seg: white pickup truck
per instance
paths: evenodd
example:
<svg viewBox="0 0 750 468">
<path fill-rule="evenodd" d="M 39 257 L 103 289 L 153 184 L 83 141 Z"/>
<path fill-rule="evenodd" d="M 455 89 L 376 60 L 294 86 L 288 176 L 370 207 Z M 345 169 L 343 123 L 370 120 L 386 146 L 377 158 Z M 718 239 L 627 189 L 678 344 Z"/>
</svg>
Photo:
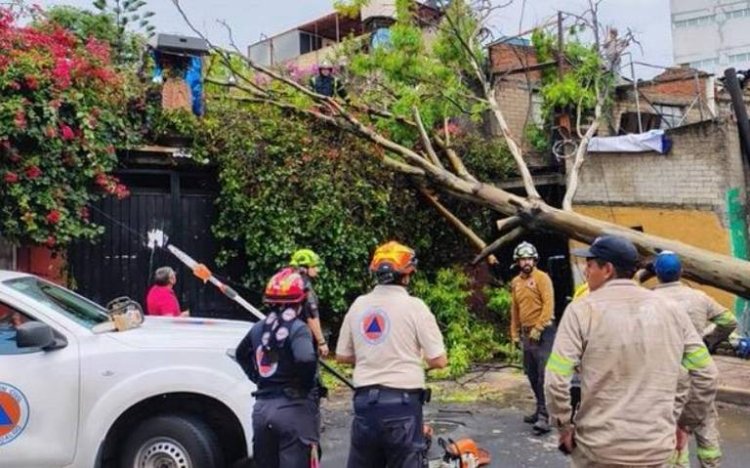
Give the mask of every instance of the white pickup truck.
<svg viewBox="0 0 750 468">
<path fill-rule="evenodd" d="M 68 290 L 30 275 L 0 270 L 0 466 L 7 468 L 73 467 L 78 468 L 221 468 L 249 463 L 251 457 L 253 386 L 233 358 L 233 351 L 250 327 L 249 323 L 236 321 L 146 317 L 141 325 L 123 331 L 106 309 Z"/>
</svg>

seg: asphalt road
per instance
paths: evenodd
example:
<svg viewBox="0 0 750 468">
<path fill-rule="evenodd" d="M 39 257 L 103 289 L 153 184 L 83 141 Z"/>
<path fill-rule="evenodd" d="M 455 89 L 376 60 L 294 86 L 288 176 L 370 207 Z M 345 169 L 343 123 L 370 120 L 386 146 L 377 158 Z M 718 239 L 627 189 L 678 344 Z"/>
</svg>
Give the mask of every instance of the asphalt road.
<svg viewBox="0 0 750 468">
<path fill-rule="evenodd" d="M 521 467 L 568 467 L 568 460 L 558 452 L 554 433 L 541 437 L 532 434 L 529 426 L 521 421 L 524 411 L 517 407 L 499 407 L 493 403 L 443 405 L 432 403 L 429 407 L 426 417 L 433 426 L 438 436 L 455 438 L 470 437 L 492 454 L 492 467 L 512 468 Z M 724 458 L 723 468 L 741 468 L 750 466 L 750 409 L 727 406 L 720 406 L 719 410 L 721 418 L 720 428 L 722 433 Z M 327 468 L 346 467 L 351 412 L 345 402 L 338 401 L 327 404 L 323 414 L 325 429 L 323 436 L 323 466 Z M 431 458 L 440 457 L 440 450 L 434 446 L 431 451 Z M 694 459 L 693 466 L 698 466 Z"/>
</svg>

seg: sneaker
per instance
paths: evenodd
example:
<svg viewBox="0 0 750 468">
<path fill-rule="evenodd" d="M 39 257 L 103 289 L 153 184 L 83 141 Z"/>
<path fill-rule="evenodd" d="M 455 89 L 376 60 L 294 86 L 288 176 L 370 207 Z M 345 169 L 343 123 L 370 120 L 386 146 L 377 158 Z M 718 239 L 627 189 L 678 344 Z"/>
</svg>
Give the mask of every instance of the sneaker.
<svg viewBox="0 0 750 468">
<path fill-rule="evenodd" d="M 533 428 L 534 432 L 538 435 L 541 435 L 549 433 L 552 430 L 548 422 L 548 418 L 544 417 L 540 417 L 534 425 Z"/>
<path fill-rule="evenodd" d="M 535 424 L 538 420 L 538 413 L 534 413 L 523 417 L 523 422 L 529 424 Z"/>
</svg>

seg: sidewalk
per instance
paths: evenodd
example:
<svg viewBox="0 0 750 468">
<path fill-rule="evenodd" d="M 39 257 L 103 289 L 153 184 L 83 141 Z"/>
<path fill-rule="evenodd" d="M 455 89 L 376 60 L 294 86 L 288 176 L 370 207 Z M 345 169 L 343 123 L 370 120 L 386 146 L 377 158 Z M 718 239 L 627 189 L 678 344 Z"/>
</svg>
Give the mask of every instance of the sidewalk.
<svg viewBox="0 0 750 468">
<path fill-rule="evenodd" d="M 745 406 L 750 406 L 750 361 L 728 356 L 715 355 L 713 357 L 720 372 L 719 379 L 719 388 L 717 396 L 717 401 Z"/>
</svg>

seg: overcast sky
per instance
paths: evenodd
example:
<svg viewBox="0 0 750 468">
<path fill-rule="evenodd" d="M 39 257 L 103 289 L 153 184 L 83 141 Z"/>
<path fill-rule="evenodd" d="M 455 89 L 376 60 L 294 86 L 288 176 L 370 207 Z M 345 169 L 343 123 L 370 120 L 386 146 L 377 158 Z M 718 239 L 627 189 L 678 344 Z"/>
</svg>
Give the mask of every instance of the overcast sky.
<svg viewBox="0 0 750 468">
<path fill-rule="evenodd" d="M 243 49 L 260 38 L 261 34 L 272 35 L 286 30 L 332 11 L 333 0 L 181 0 L 182 5 L 196 25 L 216 43 L 224 44 L 228 42 L 224 29 L 217 24 L 217 20 L 225 20 L 232 28 L 237 42 Z M 632 28 L 643 47 L 642 53 L 636 46 L 633 50 L 635 60 L 664 66 L 672 64 L 672 54 L 669 0 L 603 0 L 600 9 L 601 23 L 615 26 L 622 31 Z M 526 30 L 553 17 L 557 9 L 578 13 L 586 9 L 587 0 L 514 0 L 513 4 L 504 10 L 493 22 L 494 29 L 501 35 L 513 35 L 518 34 L 522 10 L 524 19 L 520 30 Z M 148 9 L 156 13 L 153 22 L 159 32 L 186 34 L 191 33 L 170 0 L 148 0 Z M 91 0 L 41 0 L 42 5 L 68 4 L 80 7 L 90 8 Z M 647 78 L 659 71 L 640 67 L 638 74 Z"/>
</svg>

